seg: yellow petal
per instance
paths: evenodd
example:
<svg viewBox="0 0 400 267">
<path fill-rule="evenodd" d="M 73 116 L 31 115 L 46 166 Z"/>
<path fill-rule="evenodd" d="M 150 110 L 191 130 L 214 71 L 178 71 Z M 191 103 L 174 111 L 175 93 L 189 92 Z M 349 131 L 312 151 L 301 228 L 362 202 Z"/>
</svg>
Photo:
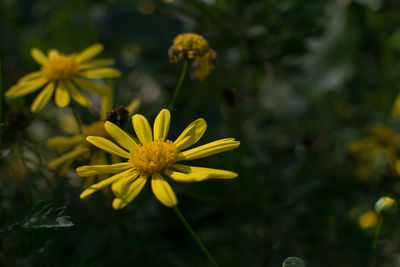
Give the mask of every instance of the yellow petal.
<svg viewBox="0 0 400 267">
<path fill-rule="evenodd" d="M 132 118 L 132 123 L 136 134 L 140 142 L 143 144 L 153 141 L 152 132 L 149 123 L 145 117 L 139 114 L 135 114 Z"/>
<path fill-rule="evenodd" d="M 129 114 L 131 114 L 137 109 L 140 104 L 140 102 L 141 102 L 139 98 L 137 98 L 131 102 L 126 108 L 127 108 Z"/>
<path fill-rule="evenodd" d="M 112 59 L 98 59 L 90 61 L 89 61 L 85 63 L 81 64 L 78 65 L 79 70 L 89 69 L 103 67 L 111 65 L 112 65 L 116 62 Z"/>
<path fill-rule="evenodd" d="M 170 185 L 163 179 L 161 175 L 156 173 L 157 174 L 153 174 L 151 181 L 151 184 L 152 190 L 157 199 L 164 205 L 168 207 L 172 207 L 177 205 L 178 201 Z"/>
<path fill-rule="evenodd" d="M 80 198 L 84 198 L 97 191 L 115 182 L 116 181 L 132 174 L 132 170 L 130 169 L 129 169 L 125 171 L 117 174 L 106 179 L 101 181 L 98 183 L 92 185 L 81 193 Z"/>
<path fill-rule="evenodd" d="M 174 167 L 173 168 L 181 172 L 192 174 L 195 174 L 199 173 L 208 175 L 207 179 L 208 178 L 225 179 L 230 179 L 238 177 L 237 173 L 230 171 L 218 169 L 209 168 L 201 167 L 189 166 L 180 164 L 176 164 L 172 166 Z"/>
<path fill-rule="evenodd" d="M 38 63 L 42 65 L 47 63 L 48 60 L 45 54 L 40 50 L 36 48 L 32 48 L 31 50 L 31 54 L 34 60 Z"/>
<path fill-rule="evenodd" d="M 106 120 L 105 125 L 105 129 L 110 136 L 121 146 L 130 151 L 132 151 L 138 148 L 138 144 L 126 133 L 120 128 L 111 122 Z"/>
<path fill-rule="evenodd" d="M 86 139 L 88 142 L 105 151 L 112 154 L 126 158 L 129 158 L 129 153 L 119 147 L 112 142 L 105 138 L 96 136 L 88 136 Z"/>
<path fill-rule="evenodd" d="M 10 98 L 14 98 L 22 96 L 28 94 L 37 90 L 47 83 L 48 79 L 42 76 L 38 78 L 30 81 L 29 82 L 19 83 L 15 85 L 8 89 L 8 90 L 5 94 L 6 97 Z"/>
<path fill-rule="evenodd" d="M 33 112 L 37 112 L 44 108 L 45 104 L 46 105 L 53 94 L 55 85 L 54 83 L 49 83 L 38 95 L 33 102 L 31 106 L 31 111 Z"/>
<path fill-rule="evenodd" d="M 111 78 L 120 77 L 121 75 L 121 73 L 117 70 L 113 68 L 101 68 L 97 69 L 82 71 L 79 72 L 79 75 L 86 78 Z"/>
<path fill-rule="evenodd" d="M 211 178 L 209 174 L 203 173 L 184 173 L 175 171 L 168 169 L 167 168 L 164 172 L 165 174 L 174 180 L 178 182 L 186 182 L 184 183 L 196 182 L 205 180 L 209 178 Z"/>
<path fill-rule="evenodd" d="M 124 177 L 126 178 L 120 179 L 112 184 L 111 188 L 116 197 L 120 197 L 124 195 L 128 192 L 129 183 L 133 182 L 139 175 L 139 171 L 135 171 L 129 176 Z"/>
<path fill-rule="evenodd" d="M 78 144 L 83 141 L 84 141 L 84 139 L 83 135 L 77 135 L 70 137 L 66 137 L 58 136 L 50 138 L 46 141 L 46 146 L 50 148 L 54 149 L 61 152 L 67 150 L 73 146 L 77 145 Z"/>
<path fill-rule="evenodd" d="M 101 174 L 107 174 L 121 172 L 126 170 L 133 167 L 133 166 L 126 162 L 127 163 L 119 163 L 111 165 L 94 165 L 78 167 L 76 170 L 77 174 L 82 177 L 86 177 Z"/>
<path fill-rule="evenodd" d="M 88 107 L 91 106 L 91 102 L 87 99 L 87 97 L 83 95 L 80 91 L 72 82 L 68 81 L 65 81 L 66 85 L 72 98 L 82 106 L 84 107 Z"/>
<path fill-rule="evenodd" d="M 179 151 L 189 147 L 197 142 L 203 135 L 206 130 L 207 126 L 207 125 L 204 119 L 200 118 L 192 122 L 181 134 L 175 141 L 174 143 Z"/>
<path fill-rule="evenodd" d="M 59 170 L 58 173 L 59 176 L 64 176 L 66 172 L 69 168 L 73 162 L 74 160 L 75 159 L 71 159 L 69 160 L 68 160 L 62 164 L 62 165 Z"/>
<path fill-rule="evenodd" d="M 392 115 L 395 119 L 396 118 L 400 117 L 400 92 L 397 96 L 393 105 L 392 111 Z"/>
<path fill-rule="evenodd" d="M 70 102 L 70 96 L 68 91 L 66 87 L 64 82 L 58 82 L 55 95 L 55 103 L 56 103 L 58 107 L 63 107 L 67 106 Z"/>
<path fill-rule="evenodd" d="M 109 90 L 106 86 L 102 86 L 92 82 L 76 77 L 73 79 L 76 84 L 77 84 L 83 89 L 94 92 L 98 94 L 103 96 L 107 96 L 109 92 Z"/>
<path fill-rule="evenodd" d="M 69 160 L 74 159 L 80 155 L 85 153 L 89 151 L 89 149 L 85 147 L 79 147 L 81 148 L 77 148 L 71 151 L 52 161 L 48 163 L 47 167 L 49 168 L 53 168 L 56 167 Z"/>
<path fill-rule="evenodd" d="M 159 139 L 163 141 L 165 140 L 168 134 L 170 123 L 170 112 L 166 109 L 162 109 L 155 119 L 153 128 L 154 132 L 154 140 L 158 140 Z"/>
<path fill-rule="evenodd" d="M 112 88 L 108 86 L 106 86 L 107 91 L 108 89 L 107 95 L 103 96 L 102 95 L 101 112 L 101 118 L 102 120 L 106 120 L 107 114 L 109 112 L 114 108 L 114 93 Z"/>
<path fill-rule="evenodd" d="M 225 138 L 227 139 L 223 139 L 212 142 L 198 147 L 185 151 L 181 153 L 181 159 L 186 160 L 191 160 L 206 157 L 215 154 L 234 149 L 240 145 L 240 141 L 236 141 L 232 138 Z"/>
<path fill-rule="evenodd" d="M 104 48 L 105 47 L 101 44 L 95 44 L 85 49 L 81 52 L 80 52 L 76 58 L 76 60 L 78 63 L 86 61 L 94 57 L 100 53 Z"/>
<path fill-rule="evenodd" d="M 60 55 L 58 51 L 59 50 L 54 49 L 50 49 L 48 52 L 48 57 L 50 60 L 54 58 L 59 56 Z"/>
<path fill-rule="evenodd" d="M 33 72 L 26 75 L 22 77 L 18 80 L 18 83 L 26 83 L 32 81 L 30 80 L 34 80 L 43 76 L 42 72 L 40 71 L 35 71 L 37 72 Z"/>
<path fill-rule="evenodd" d="M 128 185 L 127 190 L 126 188 L 126 193 L 114 199 L 113 204 L 112 204 L 114 209 L 121 209 L 123 208 L 133 200 L 140 192 L 143 188 L 147 181 L 147 177 L 141 176 L 138 177 L 138 178 Z"/>
</svg>

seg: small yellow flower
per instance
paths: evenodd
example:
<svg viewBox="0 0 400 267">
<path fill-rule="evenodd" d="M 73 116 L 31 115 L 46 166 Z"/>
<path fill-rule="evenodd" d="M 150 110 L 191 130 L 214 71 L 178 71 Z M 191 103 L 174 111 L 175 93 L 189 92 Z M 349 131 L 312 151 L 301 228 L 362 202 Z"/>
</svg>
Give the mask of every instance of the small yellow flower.
<svg viewBox="0 0 400 267">
<path fill-rule="evenodd" d="M 373 227 L 377 225 L 378 221 L 378 217 L 376 213 L 374 211 L 370 210 L 360 216 L 359 221 L 359 226 L 363 229 L 365 229 Z"/>
<path fill-rule="evenodd" d="M 202 119 L 198 119 L 191 123 L 174 142 L 166 139 L 170 124 L 170 112 L 164 108 L 156 117 L 152 131 L 149 123 L 145 117 L 137 114 L 132 117 L 132 123 L 140 144 L 111 122 L 105 122 L 105 131 L 121 146 L 117 145 L 105 138 L 92 136 L 87 137 L 88 142 L 109 153 L 125 158 L 127 162 L 109 165 L 84 166 L 77 168 L 78 175 L 85 177 L 105 173 L 114 175 L 94 185 L 83 191 L 80 197 L 83 198 L 109 185 L 116 196 L 113 202 L 113 209 L 122 209 L 137 196 L 148 180 L 151 180 L 152 191 L 158 200 L 167 207 L 177 206 L 178 201 L 171 187 L 163 177 L 167 176 L 178 182 L 197 182 L 212 178 L 223 179 L 231 179 L 237 177 L 236 173 L 230 171 L 185 165 L 177 163 L 184 160 L 194 160 L 233 149 L 239 146 L 240 142 L 231 138 L 221 139 L 201 146 L 186 150 L 200 139 L 206 130 L 206 122 Z"/>
<path fill-rule="evenodd" d="M 393 213 L 396 209 L 397 204 L 395 200 L 393 198 L 389 197 L 381 197 L 375 204 L 375 210 L 378 215 L 381 215 Z"/>
<path fill-rule="evenodd" d="M 49 50 L 47 56 L 37 48 L 31 49 L 31 54 L 34 60 L 42 66 L 40 70 L 29 74 L 21 78 L 16 85 L 12 86 L 5 94 L 6 97 L 13 98 L 24 96 L 45 87 L 34 100 L 31 106 L 31 112 L 37 112 L 43 109 L 55 91 L 55 103 L 60 107 L 64 107 L 68 105 L 71 97 L 82 106 L 87 107 L 91 105 L 90 101 L 82 94 L 81 89 L 88 90 L 103 95 L 107 94 L 107 89 L 92 81 L 92 79 L 105 78 L 112 78 L 121 76 L 118 70 L 107 66 L 114 64 L 113 59 L 92 59 L 103 50 L 103 45 L 98 44 L 89 47 L 77 54 L 66 55 L 60 53 L 54 49 Z"/>
</svg>

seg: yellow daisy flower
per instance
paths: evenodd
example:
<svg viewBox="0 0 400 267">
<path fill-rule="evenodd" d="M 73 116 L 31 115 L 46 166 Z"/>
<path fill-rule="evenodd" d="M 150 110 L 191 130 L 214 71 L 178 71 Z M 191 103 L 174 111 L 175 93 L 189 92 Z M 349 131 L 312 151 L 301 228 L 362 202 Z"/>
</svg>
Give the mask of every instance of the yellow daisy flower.
<svg viewBox="0 0 400 267">
<path fill-rule="evenodd" d="M 88 90 L 103 95 L 107 94 L 107 89 L 92 81 L 92 79 L 105 78 L 112 78 L 121 76 L 119 71 L 108 66 L 114 64 L 113 59 L 92 59 L 103 50 L 103 45 L 96 44 L 85 49 L 81 53 L 68 55 L 59 53 L 56 49 L 49 50 L 47 56 L 43 52 L 36 48 L 31 49 L 31 54 L 34 60 L 41 65 L 40 71 L 33 72 L 21 78 L 16 85 L 12 86 L 5 94 L 6 97 L 13 98 L 24 96 L 45 87 L 32 102 L 31 109 L 32 112 L 37 112 L 43 109 L 55 91 L 55 103 L 60 107 L 64 107 L 68 105 L 71 97 L 82 106 L 87 107 L 91 105 L 90 101 L 83 95 L 80 89 Z"/>
<path fill-rule="evenodd" d="M 104 127 L 108 134 L 115 140 L 118 145 L 102 137 L 90 136 L 86 138 L 88 142 L 109 153 L 125 158 L 127 162 L 110 165 L 83 166 L 76 169 L 79 176 L 85 177 L 105 173 L 114 175 L 98 183 L 94 184 L 82 192 L 80 197 L 84 198 L 97 191 L 109 185 L 116 196 L 113 202 L 113 209 L 122 209 L 138 195 L 148 180 L 151 180 L 152 191 L 158 200 L 167 207 L 177 206 L 178 201 L 171 187 L 164 178 L 166 176 L 178 182 L 197 182 L 212 178 L 223 179 L 231 179 L 237 177 L 236 173 L 230 171 L 185 165 L 177 163 L 184 160 L 194 160 L 233 149 L 239 146 L 240 142 L 231 138 L 221 139 L 201 146 L 186 150 L 200 139 L 206 130 L 206 122 L 200 118 L 191 123 L 174 142 L 166 139 L 170 124 L 170 112 L 164 108 L 156 117 L 152 131 L 149 123 L 145 117 L 137 114 L 132 117 L 132 124 L 140 144 L 117 126 L 107 120 Z"/>
</svg>

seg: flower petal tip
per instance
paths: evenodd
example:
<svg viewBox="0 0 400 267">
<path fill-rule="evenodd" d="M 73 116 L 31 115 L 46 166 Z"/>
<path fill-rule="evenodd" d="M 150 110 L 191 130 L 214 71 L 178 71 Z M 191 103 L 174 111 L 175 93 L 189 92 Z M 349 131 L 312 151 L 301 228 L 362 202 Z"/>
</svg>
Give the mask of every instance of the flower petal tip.
<svg viewBox="0 0 400 267">
<path fill-rule="evenodd" d="M 115 210 L 119 210 L 123 208 L 128 204 L 120 198 L 115 198 L 113 201 L 112 206 Z"/>
</svg>

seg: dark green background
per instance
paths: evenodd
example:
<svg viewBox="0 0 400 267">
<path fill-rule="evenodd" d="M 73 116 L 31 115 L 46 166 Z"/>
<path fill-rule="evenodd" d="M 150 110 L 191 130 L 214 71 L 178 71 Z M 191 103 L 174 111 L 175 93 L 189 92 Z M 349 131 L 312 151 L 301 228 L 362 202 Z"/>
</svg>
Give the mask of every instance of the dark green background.
<svg viewBox="0 0 400 267">
<path fill-rule="evenodd" d="M 152 120 L 157 112 L 167 105 L 178 78 L 182 65 L 169 63 L 167 52 L 175 35 L 184 32 L 193 32 L 203 35 L 218 54 L 216 66 L 211 76 L 203 82 L 186 79 L 172 116 L 169 138 L 173 139 L 193 120 L 202 117 L 208 122 L 208 130 L 200 143 L 226 137 L 234 137 L 242 142 L 238 149 L 198 161 L 192 164 L 232 170 L 240 174 L 236 180 L 212 180 L 196 184 L 171 183 L 180 201 L 179 207 L 221 266 L 280 266 L 287 256 L 303 257 L 307 266 L 369 266 L 374 229 L 363 230 L 358 227 L 358 215 L 370 208 L 381 195 L 399 196 L 398 177 L 388 168 L 366 181 L 358 181 L 354 174 L 355 159 L 346 152 L 347 141 L 367 137 L 371 123 L 383 123 L 397 133 L 400 128 L 399 122 L 391 117 L 392 104 L 399 91 L 400 73 L 400 3 L 396 0 L 322 1 L 318 0 L 210 1 L 181 0 L 169 4 L 161 1 L 28 1 L 0 0 L 0 49 L 4 90 L 14 84 L 21 76 L 38 68 L 28 52 L 34 46 L 46 51 L 55 47 L 65 53 L 79 51 L 96 42 L 104 43 L 105 49 L 101 56 L 116 59 L 116 67 L 122 71 L 122 78 L 112 80 L 117 104 L 126 104 L 137 96 L 144 97 L 140 112 Z M 75 225 L 68 228 L 18 230 L 0 234 L 0 264 L 7 266 L 207 266 L 207 262 L 173 212 L 159 203 L 148 186 L 125 210 L 115 211 L 111 208 L 112 198 L 98 193 L 85 202 L 78 199 L 81 189 L 70 185 L 67 178 L 58 177 L 55 171 L 35 170 L 18 182 L 8 173 L 10 159 L 4 159 L 1 169 L 0 188 L 1 225 L 3 229 L 30 216 L 40 200 L 58 207 L 66 207 L 65 213 Z M 45 138 L 62 133 L 53 118 L 48 116 L 49 106 L 36 115 L 27 129 L 22 122 L 3 135 L 3 154 L 9 152 L 8 158 L 23 144 L 29 152 L 29 143 L 35 143 L 45 163 L 57 155 L 44 146 Z M 397 214 L 385 221 L 378 249 L 377 266 L 399 266 L 400 234 Z M 13 107 L 26 115 L 34 94 L 14 101 L 5 101 L 3 108 L 4 115 Z M 97 120 L 96 114 L 74 105 L 86 124 Z M 152 99 L 144 88 L 158 87 L 161 97 Z M 152 14 L 145 15 L 137 10 L 140 5 L 154 5 Z M 43 184 L 43 171 L 50 179 L 50 185 Z M 33 185 L 38 185 L 39 191 L 33 191 Z"/>
</svg>

